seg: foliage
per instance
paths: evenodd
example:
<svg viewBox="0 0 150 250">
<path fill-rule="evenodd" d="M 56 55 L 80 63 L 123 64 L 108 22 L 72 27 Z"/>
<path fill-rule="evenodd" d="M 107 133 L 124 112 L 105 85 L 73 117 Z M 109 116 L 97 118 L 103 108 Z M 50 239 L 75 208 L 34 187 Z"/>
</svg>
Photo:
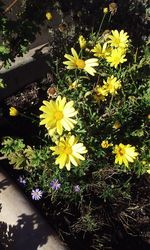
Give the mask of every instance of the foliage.
<svg viewBox="0 0 150 250">
<path fill-rule="evenodd" d="M 40 25 L 42 25 L 45 19 L 45 12 L 49 5 L 49 1 L 38 1 L 38 6 L 36 1 L 21 0 L 19 4 L 18 1 L 14 2 L 15 6 L 7 5 L 3 4 L 0 0 L 0 10 L 1 14 L 0 21 L 0 34 L 1 38 L 0 49 L 0 60 L 3 61 L 3 65 L 8 67 L 16 56 L 21 56 L 28 51 L 30 43 L 34 41 L 37 33 L 40 32 Z M 12 8 L 12 14 L 10 11 Z"/>
</svg>

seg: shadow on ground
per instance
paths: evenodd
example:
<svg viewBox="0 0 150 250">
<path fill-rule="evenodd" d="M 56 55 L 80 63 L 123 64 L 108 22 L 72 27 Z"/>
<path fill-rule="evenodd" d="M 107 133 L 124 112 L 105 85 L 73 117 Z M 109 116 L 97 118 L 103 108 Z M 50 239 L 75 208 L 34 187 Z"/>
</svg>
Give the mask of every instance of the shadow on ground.
<svg viewBox="0 0 150 250">
<path fill-rule="evenodd" d="M 33 250 L 37 250 L 39 246 L 42 246 L 46 244 L 48 237 L 52 233 L 49 229 L 49 231 L 45 230 L 45 224 L 42 224 L 40 219 L 38 218 L 40 217 L 35 214 L 30 215 L 22 214 L 18 217 L 17 224 L 15 225 L 10 225 L 5 222 L 1 221 L 0 222 L 0 250 L 10 249 L 11 250 L 24 250 L 28 249 Z M 0 183 L 0 193 L 6 189 L 11 184 L 9 180 L 10 179 L 3 179 Z M 0 203 L 0 213 L 2 208 L 2 203 Z"/>
<path fill-rule="evenodd" d="M 41 225 L 40 221 L 39 221 L 37 216 L 35 214 L 31 215 L 21 214 L 18 218 L 17 224 L 15 225 L 8 225 L 7 223 L 3 222 L 0 223 L 0 249 L 3 250 L 7 249 L 14 250 L 24 250 L 28 249 L 33 250 L 37 250 L 39 246 L 40 247 L 46 244 L 47 242 L 48 237 L 51 233 L 49 231 L 49 235 L 45 230 L 45 225 Z"/>
</svg>

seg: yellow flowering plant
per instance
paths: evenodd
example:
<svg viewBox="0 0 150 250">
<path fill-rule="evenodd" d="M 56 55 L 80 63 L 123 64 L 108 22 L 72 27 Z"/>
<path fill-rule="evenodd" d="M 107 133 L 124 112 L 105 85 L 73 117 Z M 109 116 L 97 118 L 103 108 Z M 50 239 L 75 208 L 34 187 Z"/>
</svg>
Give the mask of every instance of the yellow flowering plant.
<svg viewBox="0 0 150 250">
<path fill-rule="evenodd" d="M 100 220 L 103 209 L 107 212 L 104 206 L 116 206 L 117 202 L 131 199 L 133 186 L 136 187 L 135 183 L 136 177 L 148 178 L 150 172 L 149 161 L 149 96 L 148 75 L 147 71 L 149 60 L 143 46 L 140 52 L 131 44 L 128 29 L 110 29 L 111 19 L 117 10 L 117 4 L 110 4 L 104 8 L 104 2 L 101 10 L 102 20 L 98 28 L 89 26 L 85 31 L 83 27 L 72 27 L 64 17 L 55 29 L 48 27 L 49 34 L 53 35 L 54 40 L 50 46 L 49 63 L 51 74 L 50 73 L 39 83 L 40 97 L 35 110 L 34 120 L 36 139 L 27 145 L 18 139 L 5 138 L 0 151 L 16 169 L 25 170 L 27 187 L 35 195 L 34 189 L 38 187 L 44 192 L 43 198 L 55 211 L 55 215 L 67 222 L 68 235 L 78 232 L 90 235 L 92 244 L 97 241 L 102 226 L 101 221 L 106 225 L 108 221 Z M 23 112 L 12 107 L 8 112 L 10 116 L 15 116 Z M 52 18 L 51 13 L 44 13 L 49 22 Z M 79 19 L 84 15 L 78 11 L 74 17 Z M 24 108 L 24 118 L 28 114 L 30 109 Z M 28 134 L 32 133 L 28 130 L 25 141 L 29 141 Z M 100 243 L 94 249 L 95 249 L 99 249 Z"/>
</svg>

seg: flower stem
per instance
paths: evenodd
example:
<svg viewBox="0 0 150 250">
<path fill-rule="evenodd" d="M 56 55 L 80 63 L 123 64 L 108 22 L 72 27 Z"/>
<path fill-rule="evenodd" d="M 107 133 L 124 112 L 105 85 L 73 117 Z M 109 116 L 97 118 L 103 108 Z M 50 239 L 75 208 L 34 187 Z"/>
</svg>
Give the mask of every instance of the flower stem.
<svg viewBox="0 0 150 250">
<path fill-rule="evenodd" d="M 96 36 L 95 42 L 95 44 L 97 40 L 102 27 L 106 14 L 104 13 L 103 17 L 101 22 Z"/>
<path fill-rule="evenodd" d="M 111 12 L 109 18 L 108 23 L 110 23 L 112 15 Z"/>
<path fill-rule="evenodd" d="M 110 101 L 109 106 L 108 110 L 109 108 L 109 114 L 112 114 L 110 113 L 113 100 L 113 96 L 114 97 L 112 94 Z"/>
<path fill-rule="evenodd" d="M 37 120 L 29 116 L 22 113 L 20 113 L 20 116 L 24 117 L 30 120 L 32 120 L 32 122 L 39 122 Z M 38 118 L 37 116 L 36 118 Z"/>
</svg>

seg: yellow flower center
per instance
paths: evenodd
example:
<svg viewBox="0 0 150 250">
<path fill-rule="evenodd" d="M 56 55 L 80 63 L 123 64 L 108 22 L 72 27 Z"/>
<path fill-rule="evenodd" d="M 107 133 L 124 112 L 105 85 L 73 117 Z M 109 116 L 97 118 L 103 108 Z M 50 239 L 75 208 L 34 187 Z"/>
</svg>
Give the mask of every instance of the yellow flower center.
<svg viewBox="0 0 150 250">
<path fill-rule="evenodd" d="M 70 154 L 72 153 L 72 148 L 69 144 L 67 147 L 66 145 L 64 152 L 69 155 Z"/>
<path fill-rule="evenodd" d="M 85 61 L 81 59 L 77 59 L 76 62 L 77 67 L 80 69 L 84 69 L 85 65 Z"/>
<path fill-rule="evenodd" d="M 120 148 L 118 151 L 118 152 L 122 157 L 125 153 L 125 150 Z"/>
<path fill-rule="evenodd" d="M 120 40 L 119 36 L 118 38 L 114 38 L 114 43 L 117 45 L 115 46 L 119 46 L 121 41 Z"/>
<path fill-rule="evenodd" d="M 61 111 L 57 111 L 55 114 L 55 119 L 57 120 L 61 120 L 63 117 L 63 113 Z"/>
</svg>

